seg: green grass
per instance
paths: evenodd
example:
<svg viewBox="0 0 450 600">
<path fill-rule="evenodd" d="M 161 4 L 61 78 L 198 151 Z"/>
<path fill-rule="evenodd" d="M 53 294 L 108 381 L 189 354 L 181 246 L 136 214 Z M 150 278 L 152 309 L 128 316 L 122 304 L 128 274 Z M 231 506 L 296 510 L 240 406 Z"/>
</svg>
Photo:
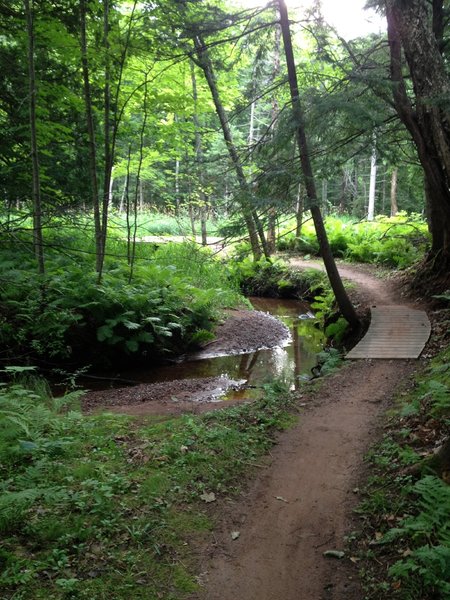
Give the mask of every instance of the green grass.
<svg viewBox="0 0 450 600">
<path fill-rule="evenodd" d="M 266 387 L 264 398 L 258 402 L 200 416 L 187 415 L 177 418 L 149 418 L 141 422 L 117 415 L 82 416 L 76 407 L 76 395 L 57 403 L 45 394 L 23 386 L 17 382 L 0 388 L 0 532 L 0 597 L 7 599 L 82 598 L 93 600 L 112 598 L 118 600 L 130 598 L 180 600 L 196 589 L 195 564 L 190 546 L 208 533 L 213 525 L 201 495 L 214 493 L 218 499 L 236 492 L 249 469 L 272 445 L 275 431 L 290 426 L 295 418 L 288 411 L 293 401 L 287 391 L 279 386 Z"/>
</svg>

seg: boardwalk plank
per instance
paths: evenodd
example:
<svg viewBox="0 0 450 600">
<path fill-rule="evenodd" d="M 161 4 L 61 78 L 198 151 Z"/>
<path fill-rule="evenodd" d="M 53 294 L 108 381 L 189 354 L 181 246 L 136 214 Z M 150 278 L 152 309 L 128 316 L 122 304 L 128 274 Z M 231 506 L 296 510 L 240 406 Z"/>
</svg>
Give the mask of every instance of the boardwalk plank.
<svg viewBox="0 0 450 600">
<path fill-rule="evenodd" d="M 431 328 L 427 314 L 423 311 L 396 305 L 386 305 L 371 308 L 371 322 L 365 337 L 346 355 L 346 359 L 361 359 L 372 358 L 387 359 L 394 358 L 399 359 L 418 358 L 430 336 Z"/>
</svg>

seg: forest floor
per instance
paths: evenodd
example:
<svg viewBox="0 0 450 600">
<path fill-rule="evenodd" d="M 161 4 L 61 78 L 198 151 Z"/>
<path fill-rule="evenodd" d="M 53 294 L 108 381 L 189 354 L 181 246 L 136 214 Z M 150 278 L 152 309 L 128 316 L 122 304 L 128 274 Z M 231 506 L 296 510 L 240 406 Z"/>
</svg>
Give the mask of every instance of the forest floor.
<svg viewBox="0 0 450 600">
<path fill-rule="evenodd" d="M 358 502 L 358 485 L 364 469 L 363 455 L 379 435 L 382 415 L 402 388 L 408 385 L 421 360 L 361 360 L 348 362 L 337 373 L 303 389 L 298 400 L 301 412 L 297 425 L 281 433 L 268 459 L 248 481 L 242 481 L 242 493 L 233 499 L 214 503 L 213 512 L 218 524 L 210 541 L 198 548 L 201 591 L 191 597 L 197 600 L 338 600 L 361 600 L 363 596 L 356 567 L 350 555 L 340 559 L 324 555 L 325 551 L 341 551 L 345 546 L 345 537 L 354 529 L 352 512 Z M 184 381 L 152 384 L 157 395 L 150 402 L 148 385 L 94 393 L 85 396 L 84 408 L 89 411 L 100 405 L 114 406 L 120 412 L 140 414 L 212 410 L 209 402 L 192 402 L 192 393 L 208 398 L 209 386 L 215 387 L 216 381 L 192 380 L 188 390 Z M 345 265 L 339 267 L 342 276 L 354 282 L 356 286 L 351 293 L 361 312 L 376 304 L 407 304 L 422 307 L 403 296 L 396 280 L 377 277 L 370 268 Z M 239 320 L 243 315 L 236 313 L 221 330 L 217 345 L 224 347 L 223 340 L 229 338 L 233 347 L 244 329 L 257 346 L 267 333 L 267 346 L 272 335 L 282 337 L 283 331 L 273 331 L 274 322 L 261 322 L 258 315 L 246 316 L 245 329 Z M 317 263 L 291 260 L 292 267 L 321 267 Z M 169 400 L 182 390 L 188 395 L 174 403 Z M 143 406 L 154 406 L 143 412 Z"/>
</svg>

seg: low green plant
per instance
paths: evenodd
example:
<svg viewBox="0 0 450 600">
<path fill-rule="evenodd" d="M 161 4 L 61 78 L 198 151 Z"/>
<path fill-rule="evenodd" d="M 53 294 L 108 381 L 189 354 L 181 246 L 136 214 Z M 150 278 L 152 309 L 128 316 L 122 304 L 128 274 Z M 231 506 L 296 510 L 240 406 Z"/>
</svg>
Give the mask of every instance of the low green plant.
<svg viewBox="0 0 450 600">
<path fill-rule="evenodd" d="M 393 577 L 401 581 L 405 593 L 412 597 L 423 597 L 426 593 L 439 594 L 444 598 L 450 596 L 450 487 L 438 478 L 430 475 L 422 478 L 413 486 L 413 491 L 417 496 L 417 502 L 418 514 L 407 517 L 400 522 L 399 526 L 390 530 L 385 540 L 391 541 L 401 539 L 403 544 L 415 546 L 403 559 L 399 560 L 390 567 L 389 574 Z"/>
<path fill-rule="evenodd" d="M 276 382 L 264 388 L 264 396 L 256 402 L 202 415 L 186 415 L 176 418 L 148 418 L 134 423 L 126 416 L 106 414 L 85 417 L 73 407 L 77 396 L 56 400 L 43 393 L 46 386 L 25 387 L 18 382 L 19 372 L 15 381 L 0 388 L 0 577 L 0 596 L 6 600 L 24 598 L 61 600 L 72 597 L 86 599 L 111 597 L 120 600 L 131 598 L 181 600 L 197 590 L 191 544 L 212 527 L 205 510 L 205 499 L 214 494 L 217 499 L 234 493 L 240 486 L 243 474 L 254 463 L 260 463 L 262 454 L 275 442 L 275 432 L 292 424 L 295 418 L 288 412 L 294 401 L 285 385 Z"/>
<path fill-rule="evenodd" d="M 391 424 L 383 442 L 372 449 L 369 458 L 373 474 L 368 486 L 366 498 L 359 507 L 359 511 L 373 531 L 377 532 L 376 542 L 372 544 L 372 555 L 364 553 L 367 566 L 374 557 L 388 575 L 382 585 L 377 584 L 366 565 L 365 579 L 373 600 L 384 599 L 388 591 L 390 597 L 402 600 L 444 600 L 450 594 L 450 486 L 437 475 L 443 472 L 436 467 L 432 450 L 438 441 L 441 445 L 448 437 L 449 398 L 448 393 L 450 379 L 449 358 L 450 349 L 446 348 L 433 358 L 427 366 L 417 374 L 415 384 L 401 395 L 396 415 L 391 415 Z"/>
<path fill-rule="evenodd" d="M 248 257 L 240 261 L 233 261 L 229 267 L 233 278 L 237 281 L 242 292 L 247 296 L 286 297 L 305 299 L 312 299 L 314 291 L 326 289 L 326 275 L 315 269 L 295 270 L 291 269 L 281 260 L 270 261 L 263 259 L 256 261 Z"/>
<path fill-rule="evenodd" d="M 160 359 L 167 354 L 182 352 L 205 338 L 205 332 L 210 331 L 224 307 L 234 306 L 241 301 L 240 293 L 225 267 L 206 250 L 192 243 L 166 244 L 159 249 L 147 248 L 135 265 L 131 282 L 129 265 L 120 254 L 107 256 L 102 281 L 100 285 L 90 263 L 81 256 L 79 264 L 74 264 L 70 258 L 62 254 L 49 255 L 47 259 L 47 273 L 43 276 L 36 274 L 32 265 L 28 265 L 21 253 L 11 248 L 2 251 L 5 258 L 0 267 L 1 296 L 0 307 L 0 341 L 7 352 L 6 359 L 22 355 L 29 361 L 43 360 L 80 362 L 107 366 L 117 361 Z M 74 235 L 71 242 L 74 253 L 80 240 Z M 126 251 L 117 249 L 124 243 L 118 240 L 116 252 Z M 62 230 L 60 234 L 64 241 L 67 231 Z M 56 239 L 57 234 L 52 230 L 52 238 Z"/>
<path fill-rule="evenodd" d="M 408 267 L 422 257 L 429 243 L 429 236 L 426 224 L 420 215 L 400 213 L 395 217 L 378 216 L 374 222 L 356 222 L 348 219 L 331 216 L 327 217 L 325 223 L 331 249 L 336 257 L 356 262 L 373 263 L 401 269 Z M 279 250 L 295 251 L 305 254 L 319 255 L 319 249 L 314 228 L 311 222 L 306 222 L 302 229 L 301 237 L 297 239 L 293 233 L 281 236 L 278 246 Z"/>
</svg>

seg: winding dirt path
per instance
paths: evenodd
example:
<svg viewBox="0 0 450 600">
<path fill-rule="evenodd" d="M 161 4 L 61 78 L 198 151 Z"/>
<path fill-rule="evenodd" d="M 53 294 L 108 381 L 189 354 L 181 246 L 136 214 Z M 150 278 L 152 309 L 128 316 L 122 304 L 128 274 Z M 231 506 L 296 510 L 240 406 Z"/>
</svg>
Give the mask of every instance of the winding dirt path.
<svg viewBox="0 0 450 600">
<path fill-rule="evenodd" d="M 362 457 L 376 436 L 379 417 L 391 401 L 396 390 L 406 382 L 417 366 L 416 360 L 360 360 L 346 365 L 336 374 L 325 379 L 318 389 L 304 392 L 301 402 L 307 404 L 301 413 L 298 425 L 279 436 L 278 443 L 272 452 L 270 464 L 260 472 L 259 476 L 235 502 L 225 508 L 218 532 L 203 560 L 201 580 L 203 584 L 202 592 L 193 597 L 203 600 L 361 600 L 363 595 L 358 582 L 357 567 L 346 557 L 341 560 L 324 557 L 323 551 L 343 549 L 345 533 L 351 531 L 351 512 L 358 500 L 355 490 L 362 467 Z M 388 280 L 377 278 L 358 268 L 347 267 L 339 269 L 344 277 L 356 281 L 359 296 L 378 304 L 402 301 Z M 231 534 L 237 530 L 240 536 L 233 540 Z M 302 266 L 298 260 L 294 266 Z"/>
</svg>

